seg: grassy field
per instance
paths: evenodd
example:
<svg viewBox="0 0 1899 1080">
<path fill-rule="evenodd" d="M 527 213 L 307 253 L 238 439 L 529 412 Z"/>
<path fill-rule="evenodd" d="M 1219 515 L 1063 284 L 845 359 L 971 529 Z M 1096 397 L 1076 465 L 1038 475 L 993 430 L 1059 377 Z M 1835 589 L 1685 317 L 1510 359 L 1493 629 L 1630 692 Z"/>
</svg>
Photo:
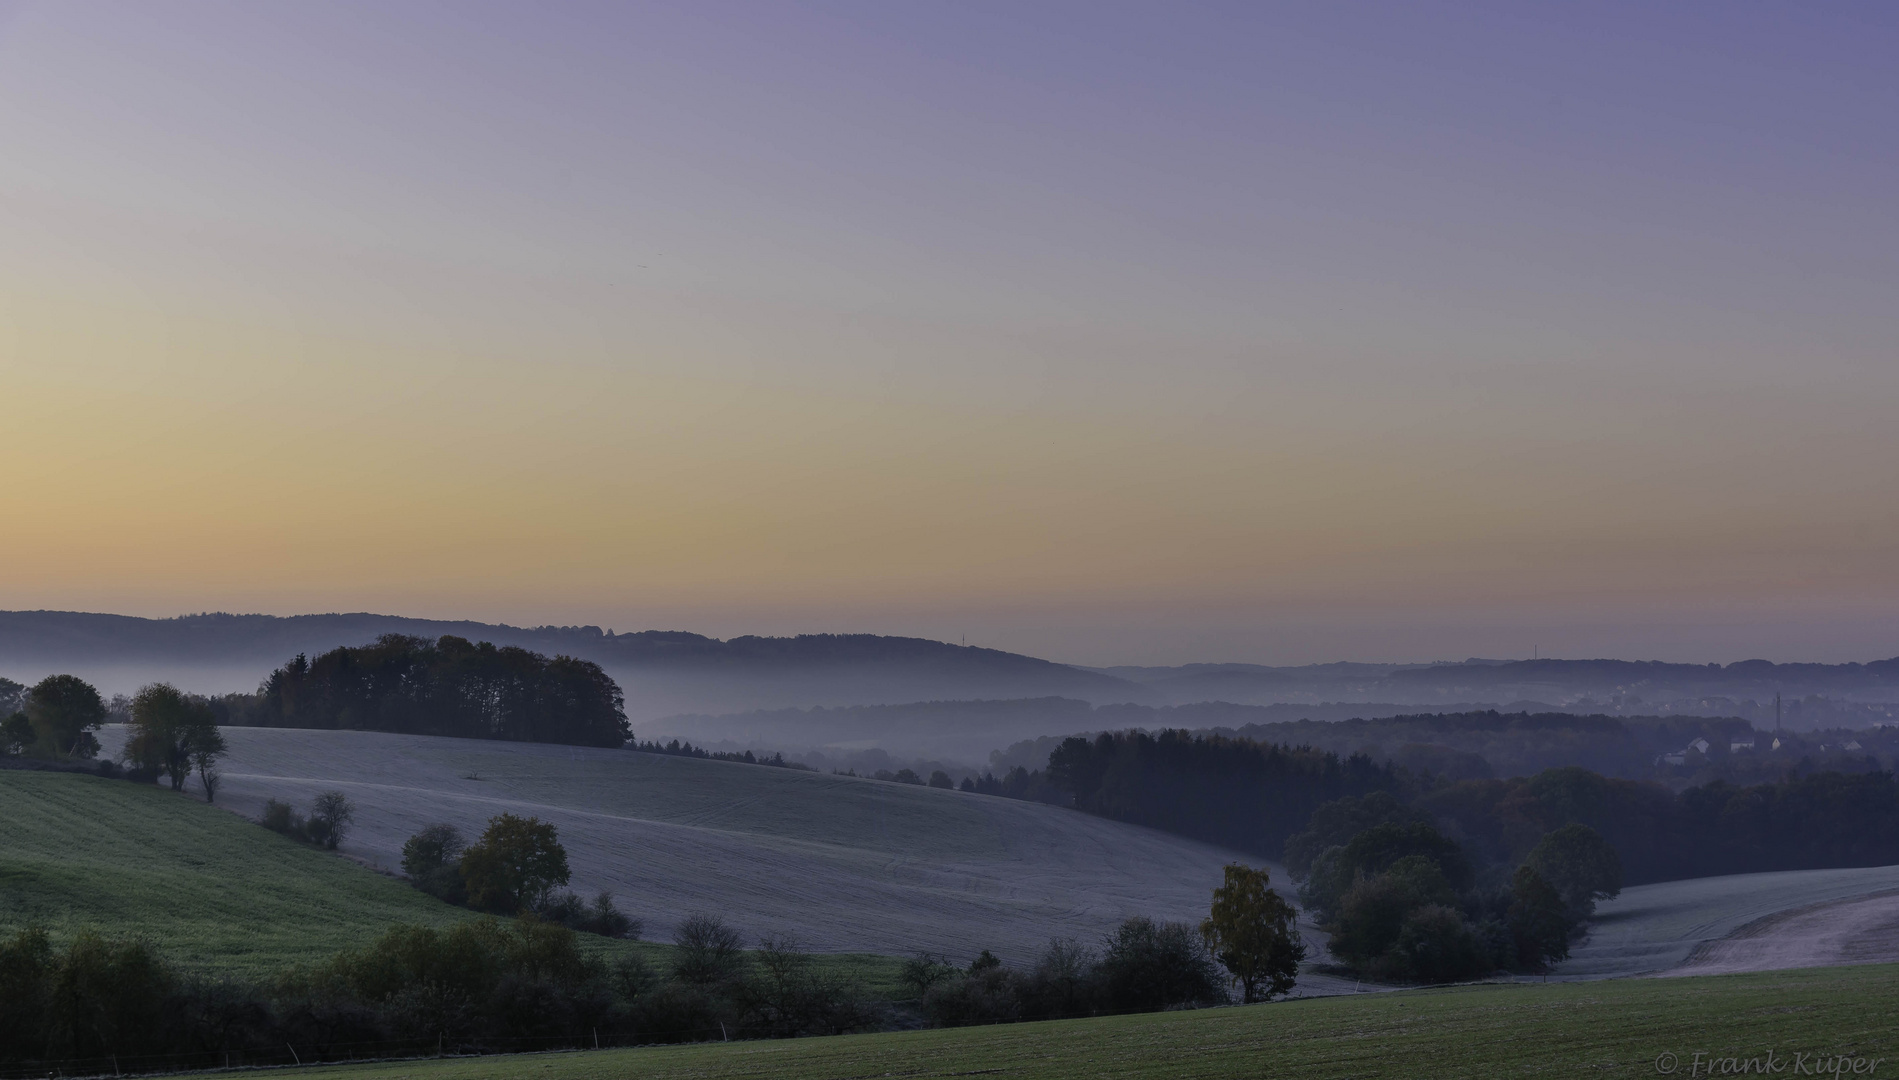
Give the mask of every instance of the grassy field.
<svg viewBox="0 0 1899 1080">
<path fill-rule="evenodd" d="M 0 933 L 40 924 L 62 939 L 81 927 L 152 940 L 167 957 L 188 971 L 252 977 L 267 975 L 292 964 L 318 961 L 367 942 L 398 922 L 443 926 L 477 915 L 430 898 L 397 880 L 337 855 L 288 840 L 244 819 L 164 788 L 67 773 L 0 771 Z M 898 959 L 849 953 L 825 957 L 824 963 L 852 971 L 876 994 L 895 994 Z M 635 948 L 664 965 L 671 946 L 617 942 L 582 934 L 583 947 L 600 954 Z"/>
<path fill-rule="evenodd" d="M 1899 1074 L 1899 966 L 1873 966 L 1689 979 L 1501 985 L 1299 1000 L 1262 1006 L 1032 1024 L 813 1039 L 379 1064 L 291 1070 L 289 1075 L 438 1080 L 532 1077 L 542 1080 L 723 1080 L 987 1075 L 1044 1078 L 1449 1077 L 1709 1075 L 1708 1058 L 1776 1056 L 1785 1075 L 1811 1075 L 1816 1055 L 1858 1055 L 1886 1059 L 1871 1075 Z M 1797 1054 L 1806 1054 L 1809 1072 L 1798 1072 Z"/>
<path fill-rule="evenodd" d="M 428 823 L 446 821 L 472 835 L 503 810 L 555 823 L 568 849 L 577 892 L 608 889 L 661 940 L 691 911 L 717 912 L 751 937 L 787 931 L 817 951 L 898 954 L 929 948 L 965 962 L 987 947 L 1013 963 L 1026 963 L 1056 934 L 1094 940 L 1130 914 L 1198 921 L 1228 860 L 1241 857 L 1220 848 L 1051 806 L 865 779 L 627 751 L 356 732 L 227 728 L 230 747 L 220 805 L 255 817 L 267 797 L 306 805 L 319 790 L 339 789 L 358 805 L 358 829 L 344 847 L 365 860 L 396 866 L 403 840 Z M 123 736 L 110 728 L 100 734 L 110 754 Z"/>
<path fill-rule="evenodd" d="M 291 963 L 321 959 L 401 922 L 444 925 L 469 915 L 335 855 L 292 842 L 234 815 L 162 788 L 71 774 L 0 771 L 0 928 L 10 931 L 35 923 L 63 936 L 81 927 L 149 937 L 174 961 L 191 970 L 259 974 Z"/>
</svg>

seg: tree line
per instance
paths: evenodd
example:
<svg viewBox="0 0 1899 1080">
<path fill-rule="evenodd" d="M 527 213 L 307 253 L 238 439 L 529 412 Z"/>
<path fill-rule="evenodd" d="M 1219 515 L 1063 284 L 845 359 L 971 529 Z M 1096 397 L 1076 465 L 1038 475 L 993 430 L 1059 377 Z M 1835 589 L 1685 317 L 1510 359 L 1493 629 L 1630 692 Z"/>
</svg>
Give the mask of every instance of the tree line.
<svg viewBox="0 0 1899 1080">
<path fill-rule="evenodd" d="M 1151 733 L 1135 730 L 1066 739 L 1050 753 L 1046 774 L 1049 784 L 1069 794 L 1074 807 L 1097 815 L 1183 834 L 1267 857 L 1277 857 L 1286 836 L 1304 825 L 1320 804 L 1343 797 L 1401 787 L 1400 777 L 1389 768 L 1360 755 L 1342 757 L 1333 753 L 1171 729 Z"/>
<path fill-rule="evenodd" d="M 1570 824 L 1587 825 L 1614 848 L 1630 884 L 1748 872 L 1888 865 L 1899 861 L 1899 786 L 1892 772 L 1812 772 L 1745 787 L 1718 781 L 1676 792 L 1659 783 L 1612 778 L 1575 766 L 1548 769 L 1527 778 L 1454 780 L 1417 775 L 1361 757 L 1171 730 L 1151 734 L 1135 731 L 1066 740 L 1051 753 L 1046 776 L 1080 810 L 1226 845 L 1269 857 L 1288 856 L 1288 836 L 1307 827 L 1320 804 L 1384 791 L 1459 842 L 1471 859 L 1481 866 L 1515 866 L 1549 833 Z"/>
</svg>

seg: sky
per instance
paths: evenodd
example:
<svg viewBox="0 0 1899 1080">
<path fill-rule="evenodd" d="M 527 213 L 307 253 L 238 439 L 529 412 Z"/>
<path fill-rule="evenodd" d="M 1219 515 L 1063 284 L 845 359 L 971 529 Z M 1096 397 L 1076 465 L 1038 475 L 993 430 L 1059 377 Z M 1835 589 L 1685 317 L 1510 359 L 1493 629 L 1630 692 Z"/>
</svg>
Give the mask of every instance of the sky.
<svg viewBox="0 0 1899 1080">
<path fill-rule="evenodd" d="M 1303 662 L 1569 655 L 1682 660 L 1869 660 L 1899 651 L 1899 9 L 1877 4 L 403 3 L 0 2 L 0 606 L 137 613 L 345 611 L 730 634 L 865 631 L 961 640 L 1079 663 Z"/>
</svg>

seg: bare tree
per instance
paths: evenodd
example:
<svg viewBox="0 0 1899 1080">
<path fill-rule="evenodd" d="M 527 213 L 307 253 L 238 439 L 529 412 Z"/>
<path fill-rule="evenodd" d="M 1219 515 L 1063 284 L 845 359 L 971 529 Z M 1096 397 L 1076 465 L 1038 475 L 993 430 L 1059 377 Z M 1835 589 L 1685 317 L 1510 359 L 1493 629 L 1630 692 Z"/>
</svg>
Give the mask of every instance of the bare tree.
<svg viewBox="0 0 1899 1080">
<path fill-rule="evenodd" d="M 336 849 L 346 836 L 353 821 L 353 806 L 342 792 L 333 790 L 319 793 L 313 802 L 307 827 L 312 840 L 332 850 Z"/>
</svg>

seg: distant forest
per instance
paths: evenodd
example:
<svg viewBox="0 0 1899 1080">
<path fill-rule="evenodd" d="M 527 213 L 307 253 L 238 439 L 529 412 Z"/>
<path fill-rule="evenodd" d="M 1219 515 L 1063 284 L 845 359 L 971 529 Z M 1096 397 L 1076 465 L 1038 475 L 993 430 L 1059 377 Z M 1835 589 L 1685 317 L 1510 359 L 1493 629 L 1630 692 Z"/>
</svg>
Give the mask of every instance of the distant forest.
<svg viewBox="0 0 1899 1080">
<path fill-rule="evenodd" d="M 1399 800 L 1416 819 L 1433 823 L 1477 865 L 1508 866 L 1521 862 L 1544 836 L 1568 825 L 1587 825 L 1614 847 L 1630 884 L 1749 872 L 1899 864 L 1899 785 L 1890 771 L 1817 772 L 1746 787 L 1718 781 L 1676 792 L 1658 783 L 1612 778 L 1575 766 L 1548 769 L 1528 778 L 1449 780 L 1418 776 L 1365 757 L 1178 730 L 1067 738 L 1049 756 L 1047 778 L 1081 810 L 1275 858 L 1286 854 L 1286 840 L 1325 815 L 1320 807 L 1346 805 L 1378 792 Z"/>
<path fill-rule="evenodd" d="M 525 649 L 447 636 L 434 640 L 388 633 L 366 646 L 337 648 L 310 659 L 300 655 L 271 674 L 252 703 L 237 694 L 222 700 L 226 722 L 259 726 L 370 730 L 414 734 L 607 747 L 619 747 L 631 736 L 620 688 L 596 663 L 565 656 L 548 657 Z"/>
<path fill-rule="evenodd" d="M 1093 814 L 1188 835 L 1270 857 L 1278 856 L 1286 836 L 1303 827 L 1317 807 L 1332 800 L 1398 788 L 1400 779 L 1392 770 L 1358 754 L 1344 758 L 1332 753 L 1166 729 L 1153 735 L 1136 731 L 1065 740 L 1050 754 L 1046 777 L 1053 786 L 1072 795 L 1074 807 Z"/>
</svg>

